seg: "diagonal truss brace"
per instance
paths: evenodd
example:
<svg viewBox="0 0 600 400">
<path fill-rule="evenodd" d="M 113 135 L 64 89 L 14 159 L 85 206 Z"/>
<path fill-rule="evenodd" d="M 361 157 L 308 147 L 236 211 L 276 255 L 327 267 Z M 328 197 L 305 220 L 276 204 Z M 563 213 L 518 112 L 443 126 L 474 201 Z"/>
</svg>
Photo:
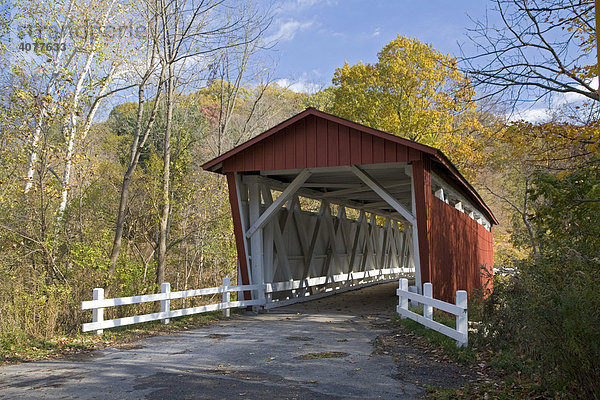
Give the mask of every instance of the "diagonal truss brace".
<svg viewBox="0 0 600 400">
<path fill-rule="evenodd" d="M 260 216 L 251 227 L 250 226 L 245 234 L 247 238 L 251 238 L 255 232 L 269 222 L 269 221 L 281 207 L 302 185 L 310 176 L 311 172 L 307 169 L 303 169 L 281 194 Z"/>
<path fill-rule="evenodd" d="M 378 195 L 384 200 L 407 220 L 413 227 L 416 223 L 416 219 L 410 211 L 409 211 L 400 203 L 381 185 L 377 182 L 366 172 L 361 169 L 358 166 L 354 165 L 350 167 L 353 173 L 362 181 L 367 185 Z"/>
</svg>

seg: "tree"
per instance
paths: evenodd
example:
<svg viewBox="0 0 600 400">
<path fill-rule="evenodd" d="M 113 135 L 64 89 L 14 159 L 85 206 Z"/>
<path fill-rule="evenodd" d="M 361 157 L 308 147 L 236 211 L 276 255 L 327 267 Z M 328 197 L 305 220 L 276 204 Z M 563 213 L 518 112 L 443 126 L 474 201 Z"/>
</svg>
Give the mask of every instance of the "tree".
<svg viewBox="0 0 600 400">
<path fill-rule="evenodd" d="M 475 27 L 469 30 L 469 37 L 475 46 L 475 55 L 463 55 L 461 62 L 465 71 L 481 91 L 481 97 L 503 101 L 510 106 L 517 109 L 525 102 L 536 102 L 543 98 L 551 101 L 553 96 L 568 93 L 580 95 L 573 106 L 564 100 L 548 102 L 551 120 L 536 123 L 521 121 L 511 122 L 488 144 L 485 154 L 489 161 L 480 171 L 482 187 L 514 213 L 511 219 L 513 242 L 519 246 L 529 249 L 534 258 L 540 256 L 539 236 L 532 220 L 537 206 L 531 202 L 531 194 L 535 189 L 535 178 L 539 173 L 562 174 L 586 165 L 598 153 L 599 135 L 597 116 L 598 93 L 591 81 L 597 74 L 595 55 L 594 3 L 590 1 L 566 2 L 555 0 L 542 1 L 508 0 L 495 0 L 493 10 L 500 26 L 490 24 L 490 19 L 475 22 Z"/>
<path fill-rule="evenodd" d="M 333 112 L 334 103 L 335 97 L 335 87 L 327 87 L 309 96 L 307 100 L 307 105 L 315 108 L 325 112 Z"/>
<path fill-rule="evenodd" d="M 127 8 L 113 0 L 109 2 L 90 0 L 83 2 L 69 1 L 49 4 L 41 4 L 35 1 L 27 1 L 20 4 L 17 20 L 23 27 L 14 35 L 23 35 L 34 43 L 32 51 L 13 54 L 12 66 L 23 74 L 30 74 L 36 85 L 31 87 L 32 106 L 35 110 L 30 145 L 29 160 L 24 188 L 25 192 L 31 190 L 38 161 L 40 142 L 56 118 L 60 121 L 62 135 L 64 139 L 64 160 L 61 181 L 61 200 L 58 206 L 57 220 L 61 220 L 67 206 L 68 195 L 71 188 L 72 169 L 76 151 L 76 144 L 86 138 L 102 100 L 129 86 L 111 87 L 123 61 L 122 54 L 126 52 L 123 35 L 107 34 L 106 30 L 109 25 L 127 13 Z"/>
<path fill-rule="evenodd" d="M 249 45 L 259 40 L 268 25 L 269 17 L 261 16 L 260 12 L 250 4 L 238 5 L 230 4 L 223 0 L 179 0 L 169 1 L 160 0 L 151 3 L 157 16 L 157 25 L 151 28 L 153 41 L 164 73 L 165 85 L 164 93 L 165 123 L 163 139 L 163 161 L 161 213 L 159 219 L 159 230 L 157 272 L 157 284 L 164 282 L 169 220 L 171 210 L 170 191 L 171 147 L 171 137 L 173 129 L 173 111 L 176 100 L 176 84 L 186 79 L 186 75 L 191 71 L 205 69 L 207 61 L 223 52 L 227 53 L 229 49 L 243 47 L 242 56 L 234 88 L 239 85 L 248 60 L 247 55 L 253 51 Z M 224 111 L 219 121 L 219 132 L 226 127 L 229 115 L 235 106 L 235 97 L 232 102 L 224 103 Z M 231 96 L 237 96 L 236 90 L 227 93 Z M 229 72 L 229 65 L 223 67 L 223 71 Z M 226 62 L 231 59 L 226 55 Z"/>
<path fill-rule="evenodd" d="M 594 6 L 592 1 L 526 0 L 495 0 L 495 11 L 499 15 L 500 26 L 490 26 L 487 20 L 479 23 L 469 32 L 478 54 L 463 57 L 465 69 L 483 92 L 481 96 L 505 100 L 511 107 L 520 107 L 525 102 L 547 101 L 553 118 L 543 122 L 511 122 L 486 149 L 489 162 L 483 172 L 485 188 L 512 212 L 512 243 L 526 252 L 507 266 L 515 267 L 509 276 L 496 276 L 494 292 L 486 301 L 483 325 L 487 332 L 490 348 L 523 354 L 541 379 L 543 389 L 556 389 L 555 398 L 564 393 L 579 398 L 598 398 L 600 392 L 598 369 L 599 346 L 598 289 L 600 282 L 598 256 L 598 193 L 599 97 L 592 79 L 596 76 Z M 569 104 L 561 94 L 575 94 L 575 104 Z"/>
<path fill-rule="evenodd" d="M 163 74 L 161 73 L 156 84 L 156 91 L 152 98 L 150 115 L 145 119 L 146 90 L 155 71 L 157 62 L 156 55 L 156 50 L 154 46 L 150 46 L 146 58 L 146 67 L 144 72 L 138 85 L 138 99 L 133 138 L 131 143 L 128 166 L 121 185 L 119 207 L 118 207 L 113 244 L 110 257 L 109 278 L 112 278 L 114 273 L 121 248 L 126 209 L 128 204 L 131 181 L 157 116 L 159 102 L 163 84 L 164 78 Z"/>
<path fill-rule="evenodd" d="M 472 101 L 474 93 L 467 79 L 457 68 L 455 59 L 437 52 L 433 47 L 414 39 L 399 36 L 378 52 L 378 61 L 375 65 L 361 63 L 351 66 L 347 64 L 335 71 L 333 93 L 332 113 L 387 132 L 442 149 L 464 172 L 472 166 L 483 162 L 478 152 L 478 137 L 487 129 L 479 122 L 478 113 Z M 325 105 L 329 94 L 325 93 Z"/>
<path fill-rule="evenodd" d="M 436 51 L 431 46 L 414 39 L 399 36 L 385 46 L 378 55 L 378 62 L 374 65 L 359 63 L 350 67 L 346 62 L 343 67 L 336 70 L 333 80 L 335 86 L 333 111 L 338 115 L 397 135 L 428 144 L 439 145 L 442 136 L 455 132 L 457 128 L 454 123 L 458 115 L 471 107 L 470 101 L 473 93 L 466 79 L 457 69 L 455 60 Z"/>
<path fill-rule="evenodd" d="M 590 0 L 573 1 L 551 0 L 494 0 L 494 10 L 500 21 L 498 25 L 490 24 L 489 19 L 475 22 L 475 26 L 468 31 L 471 44 L 475 46 L 474 55 L 463 55 L 461 60 L 464 68 L 475 84 L 487 90 L 486 96 L 502 95 L 513 104 L 519 101 L 533 101 L 553 93 L 572 93 L 581 95 L 590 100 L 596 101 L 600 100 L 597 89 L 592 85 L 592 78 L 598 74 L 595 52 L 595 22 L 594 2 Z"/>
</svg>

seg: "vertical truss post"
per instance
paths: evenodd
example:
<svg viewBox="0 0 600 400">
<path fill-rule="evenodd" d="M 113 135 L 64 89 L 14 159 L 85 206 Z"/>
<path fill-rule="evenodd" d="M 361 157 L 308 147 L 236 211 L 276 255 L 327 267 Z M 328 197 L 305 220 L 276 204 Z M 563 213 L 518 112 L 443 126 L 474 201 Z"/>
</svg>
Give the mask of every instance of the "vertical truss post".
<svg viewBox="0 0 600 400">
<path fill-rule="evenodd" d="M 259 285 L 264 285 L 263 246 L 263 230 L 260 226 L 250 238 L 250 255 L 252 278 L 252 284 Z M 261 200 L 261 192 L 258 182 L 254 181 L 249 184 L 249 213 L 250 225 L 253 226 L 258 220 L 261 214 L 260 212 Z M 264 290 L 253 290 L 254 298 L 263 301 L 265 300 L 265 295 Z M 253 307 L 256 312 L 258 309 L 258 305 Z"/>
</svg>

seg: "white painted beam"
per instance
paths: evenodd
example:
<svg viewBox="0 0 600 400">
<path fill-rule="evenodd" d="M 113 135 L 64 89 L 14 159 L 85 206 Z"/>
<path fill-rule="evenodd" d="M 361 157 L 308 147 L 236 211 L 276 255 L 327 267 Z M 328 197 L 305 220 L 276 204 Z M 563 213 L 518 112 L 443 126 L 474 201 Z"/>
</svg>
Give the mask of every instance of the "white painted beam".
<svg viewBox="0 0 600 400">
<path fill-rule="evenodd" d="M 369 187 L 362 184 L 358 184 L 350 188 L 338 190 L 333 191 L 324 193 L 322 197 L 329 198 L 341 196 L 346 196 L 350 194 L 358 193 L 366 191 L 368 191 L 371 189 Z"/>
<path fill-rule="evenodd" d="M 329 256 L 325 261 L 324 268 L 325 270 L 323 275 L 328 276 L 330 275 L 331 263 L 331 258 L 340 272 L 341 272 L 342 266 L 341 260 L 339 258 L 339 254 L 342 253 L 338 250 L 337 243 L 337 234 L 339 230 L 341 222 L 341 211 L 338 211 L 338 215 L 334 224 L 328 206 L 327 211 L 324 217 L 325 219 L 326 228 L 328 232 L 328 243 L 325 248 L 326 252 L 330 251 Z"/>
<path fill-rule="evenodd" d="M 321 203 L 320 208 L 315 225 L 312 232 L 311 241 L 306 256 L 305 263 L 302 275 L 302 278 L 305 279 L 309 277 L 311 264 L 313 259 L 315 255 L 315 247 L 316 247 L 322 224 L 323 218 L 326 212 L 326 208 L 329 208 L 329 204 L 325 199 Z"/>
<path fill-rule="evenodd" d="M 325 182 L 319 183 L 321 182 L 305 182 L 302 186 L 302 187 L 311 188 L 331 188 L 342 189 L 351 188 L 356 186 L 356 184 L 348 183 L 331 183 Z"/>
<path fill-rule="evenodd" d="M 412 172 L 412 165 L 410 166 L 411 186 L 411 201 L 412 211 L 415 216 L 415 221 L 412 225 L 412 230 L 411 234 L 412 242 L 412 255 L 415 272 L 415 281 L 417 288 L 418 293 L 422 293 L 422 282 L 420 264 L 419 240 L 418 237 L 418 227 L 416 221 L 416 211 L 415 182 L 414 175 Z"/>
<path fill-rule="evenodd" d="M 251 284 L 260 285 L 264 284 L 264 260 L 262 227 L 257 228 L 258 233 L 250 238 L 250 247 L 252 278 Z M 261 196 L 259 184 L 257 182 L 249 184 L 249 213 L 250 223 L 255 225 L 258 219 L 260 214 Z M 264 303 L 265 295 L 264 290 L 254 290 L 254 300 L 262 300 Z"/>
<path fill-rule="evenodd" d="M 274 261 L 273 236 L 274 236 L 273 229 L 273 224 L 266 224 L 263 228 L 263 257 L 264 263 L 263 265 L 265 282 L 269 282 L 273 280 L 276 270 L 276 266 Z M 265 206 L 269 206 L 273 202 L 271 190 L 265 185 L 260 185 L 260 188 Z"/>
<path fill-rule="evenodd" d="M 365 212 L 361 211 L 358 219 L 356 222 L 356 227 L 354 239 L 351 248 L 351 254 L 349 262 L 349 270 L 348 275 L 350 278 L 350 273 L 354 270 L 354 266 L 356 258 L 359 252 L 360 237 L 363 229 L 363 222 L 365 218 Z"/>
<path fill-rule="evenodd" d="M 365 204 L 354 201 L 335 198 L 337 199 L 331 199 L 331 203 L 341 205 L 359 210 L 363 210 L 367 212 L 372 212 L 382 216 L 388 216 L 392 218 L 401 218 L 401 216 L 396 212 L 391 213 L 372 208 L 367 204 Z M 283 192 L 287 186 L 287 184 L 272 178 L 254 175 L 247 175 L 243 178 L 250 183 L 254 181 L 259 181 L 263 182 L 272 188 Z M 298 189 L 297 194 L 307 198 L 319 200 L 324 199 L 323 193 L 318 191 L 307 188 L 301 188 Z"/>
<path fill-rule="evenodd" d="M 457 202 L 455 208 L 469 215 L 473 219 L 488 229 L 491 225 L 489 220 L 485 217 L 483 212 L 476 208 L 467 198 L 467 196 L 461 193 L 444 181 L 441 177 L 432 172 L 431 177 L 432 182 L 435 186 L 443 188 L 436 191 L 436 198 L 439 190 L 443 190 L 445 194 L 445 202 L 448 203 L 448 197 L 450 197 Z M 460 208 L 457 203 L 461 203 Z"/>
<path fill-rule="evenodd" d="M 288 204 L 290 206 L 288 218 L 286 218 L 284 225 L 280 228 L 279 221 L 274 221 L 268 225 L 273 231 L 273 239 L 279 263 L 284 269 L 284 276 L 292 277 L 293 275 L 288 256 L 286 246 L 284 242 L 282 231 L 285 231 L 287 224 L 291 222 L 293 210 L 297 198 L 295 195 Z M 272 196 L 269 189 L 267 188 L 264 198 L 267 206 L 270 206 L 273 202 Z M 276 271 L 274 268 L 272 281 L 274 278 Z"/>
<path fill-rule="evenodd" d="M 290 210 L 293 217 L 294 225 L 297 236 L 299 241 L 302 254 L 306 258 L 309 249 L 309 245 L 307 237 L 305 234 L 307 229 L 303 229 L 302 220 L 299 214 L 300 210 L 300 206 L 298 196 L 294 196 L 294 201 L 291 209 Z"/>
<path fill-rule="evenodd" d="M 463 212 L 464 212 L 463 202 L 459 201 L 455 204 L 455 208 L 460 211 Z"/>
<path fill-rule="evenodd" d="M 370 207 L 376 208 L 386 206 L 391 207 L 391 205 L 385 201 L 379 201 L 381 202 L 365 203 L 365 205 L 367 205 Z M 406 200 L 409 201 L 410 199 L 410 195 L 409 193 L 409 197 L 403 197 L 402 200 Z M 398 200 L 400 200 L 399 198 Z"/>
<path fill-rule="evenodd" d="M 298 190 L 311 174 L 311 172 L 307 169 L 303 169 L 282 193 L 260 216 L 249 228 L 246 233 L 246 238 L 251 238 L 256 231 L 264 226 L 280 207 Z"/>
<path fill-rule="evenodd" d="M 377 182 L 369 175 L 358 167 L 354 165 L 350 167 L 353 173 L 366 184 L 384 200 L 406 219 L 411 224 L 416 224 L 416 217 L 410 212 L 392 196 Z"/>
<path fill-rule="evenodd" d="M 443 201 L 445 201 L 444 194 L 444 190 L 445 189 L 441 188 L 435 191 L 435 197 Z"/>
<path fill-rule="evenodd" d="M 247 202 L 248 198 L 248 189 L 246 184 L 242 182 L 242 179 L 240 173 L 236 172 L 234 174 L 235 180 L 237 199 L 237 204 L 240 216 L 242 232 L 246 232 L 249 221 Z M 250 243 L 244 236 L 244 248 L 245 252 L 244 256 L 246 260 L 246 266 L 249 283 L 252 282 L 252 278 L 251 265 L 249 255 Z M 242 283 L 241 278 L 238 283 L 238 284 Z M 238 300 L 243 299 L 243 297 L 239 297 Z"/>
<path fill-rule="evenodd" d="M 322 197 L 330 198 L 334 198 L 340 196 L 344 196 L 373 191 L 370 187 L 364 184 L 355 184 L 349 188 L 347 185 L 346 189 L 337 190 L 329 192 L 325 192 Z M 387 185 L 383 186 L 386 190 L 402 188 L 410 188 L 410 181 L 406 181 L 408 182 L 396 183 L 391 185 Z M 317 183 L 313 183 L 314 187 L 319 187 Z M 355 195 L 352 197 L 356 199 Z M 322 186 L 325 187 L 325 185 Z"/>
</svg>

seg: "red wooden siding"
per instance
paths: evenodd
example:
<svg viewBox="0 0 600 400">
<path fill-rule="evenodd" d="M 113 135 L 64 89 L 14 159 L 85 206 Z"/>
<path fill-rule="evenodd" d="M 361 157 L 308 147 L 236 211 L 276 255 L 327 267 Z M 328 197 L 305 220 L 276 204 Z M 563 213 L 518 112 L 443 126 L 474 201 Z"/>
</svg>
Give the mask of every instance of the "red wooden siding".
<svg viewBox="0 0 600 400">
<path fill-rule="evenodd" d="M 418 150 L 410 148 L 401 144 L 388 141 L 368 133 L 331 121 L 313 115 L 309 115 L 286 127 L 279 133 L 254 144 L 229 158 L 223 160 L 223 172 L 234 172 L 322 167 L 379 163 L 416 161 L 421 159 L 422 153 Z"/>
<path fill-rule="evenodd" d="M 492 282 L 488 280 L 481 269 L 482 264 L 491 273 L 493 265 L 492 234 L 466 214 L 459 211 L 433 196 L 430 206 L 430 258 L 434 297 L 454 303 L 456 290 L 471 290 L 484 287 L 492 290 Z"/>
<path fill-rule="evenodd" d="M 432 276 L 431 272 L 432 266 L 430 262 L 429 236 L 428 234 L 430 222 L 429 216 L 429 212 L 432 195 L 431 190 L 431 184 L 430 161 L 426 156 L 423 161 L 419 161 L 413 162 L 412 167 L 414 182 L 415 208 L 416 214 L 418 238 L 419 242 L 419 254 L 421 277 L 422 283 L 432 282 Z"/>
<path fill-rule="evenodd" d="M 243 282 L 238 282 L 238 285 L 250 285 L 245 246 L 245 238 L 242 227 L 241 214 L 238 205 L 238 195 L 236 182 L 234 173 L 226 173 L 229 196 L 229 200 L 232 212 L 235 240 L 236 238 L 236 247 L 241 278 Z M 251 295 L 250 291 L 244 291 L 244 300 L 251 300 Z"/>
</svg>

